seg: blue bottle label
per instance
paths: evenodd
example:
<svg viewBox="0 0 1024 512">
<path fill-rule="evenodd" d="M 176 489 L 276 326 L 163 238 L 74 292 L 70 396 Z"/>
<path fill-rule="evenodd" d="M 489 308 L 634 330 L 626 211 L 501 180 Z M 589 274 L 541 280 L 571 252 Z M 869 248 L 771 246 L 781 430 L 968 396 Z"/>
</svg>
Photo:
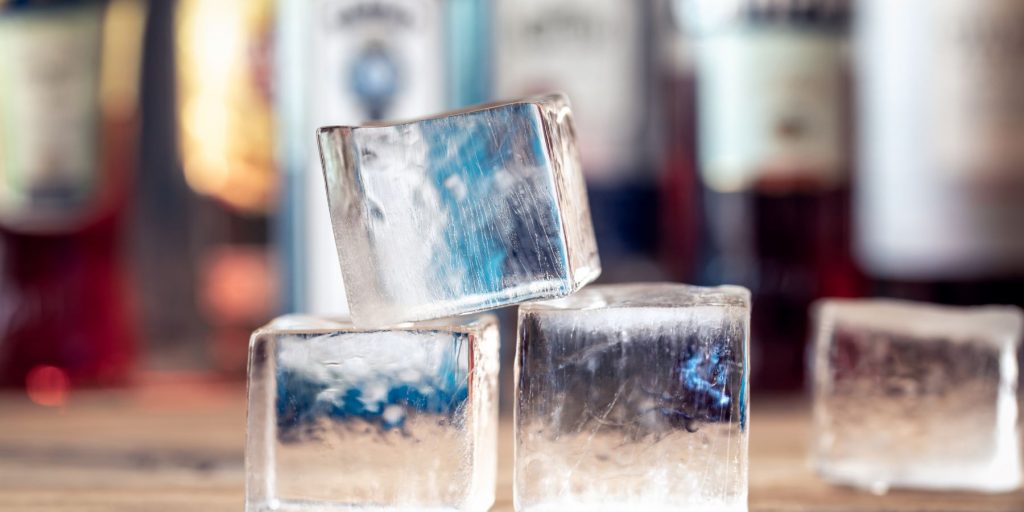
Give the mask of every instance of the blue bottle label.
<svg viewBox="0 0 1024 512">
<path fill-rule="evenodd" d="M 443 110 L 445 104 L 443 11 L 440 2 L 416 0 L 324 0 L 319 3 L 319 13 L 313 18 L 318 27 L 313 37 L 312 83 L 314 90 L 312 111 L 321 113 L 314 117 L 329 119 L 331 124 L 356 124 L 369 120 L 416 117 Z"/>
</svg>

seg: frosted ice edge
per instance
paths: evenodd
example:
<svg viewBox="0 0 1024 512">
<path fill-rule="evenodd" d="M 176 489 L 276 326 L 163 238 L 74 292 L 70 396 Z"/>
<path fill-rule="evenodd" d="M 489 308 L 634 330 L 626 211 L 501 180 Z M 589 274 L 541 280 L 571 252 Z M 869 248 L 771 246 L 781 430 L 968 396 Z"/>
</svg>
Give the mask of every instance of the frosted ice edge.
<svg viewBox="0 0 1024 512">
<path fill-rule="evenodd" d="M 373 326 L 473 312 L 533 299 L 566 296 L 598 277 L 600 269 L 568 104 L 561 95 L 493 105 L 405 123 L 359 127 L 326 127 L 317 131 L 334 234 L 353 320 L 359 325 Z"/>
<path fill-rule="evenodd" d="M 570 103 L 565 95 L 553 96 L 545 105 L 540 107 L 544 129 L 547 136 L 547 150 L 551 164 L 554 170 L 556 192 L 564 210 L 563 235 L 568 245 L 576 246 L 577 250 L 569 252 L 569 270 L 577 289 L 597 278 L 601 270 L 595 235 L 590 217 L 589 202 L 583 177 L 581 159 L 575 144 L 575 131 Z"/>
</svg>

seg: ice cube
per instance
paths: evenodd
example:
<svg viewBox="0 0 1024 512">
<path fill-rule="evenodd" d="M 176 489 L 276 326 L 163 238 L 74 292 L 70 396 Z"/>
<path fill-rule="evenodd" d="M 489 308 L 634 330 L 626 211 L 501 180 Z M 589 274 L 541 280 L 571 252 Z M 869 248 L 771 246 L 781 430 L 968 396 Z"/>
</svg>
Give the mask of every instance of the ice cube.
<svg viewBox="0 0 1024 512">
<path fill-rule="evenodd" d="M 516 369 L 516 437 L 514 498 L 517 511 L 619 511 L 626 510 L 747 511 L 747 372 L 750 295 L 746 289 L 732 286 L 709 288 L 655 283 L 588 287 L 569 298 L 520 305 Z"/>
<path fill-rule="evenodd" d="M 495 317 L 484 315 L 402 325 L 391 330 L 360 330 L 345 322 L 305 317 L 282 317 L 253 334 L 250 350 L 246 471 L 246 511 L 251 512 L 269 510 L 309 511 L 318 510 L 435 510 L 486 511 L 493 502 L 496 475 L 498 339 Z"/>
<path fill-rule="evenodd" d="M 1021 484 L 1018 406 L 1018 357 L 1024 319 L 1019 308 L 994 306 L 953 307 L 889 300 L 824 300 L 817 305 L 813 364 L 814 382 L 814 461 L 818 472 L 826 480 L 882 493 L 893 487 L 994 492 L 1015 489 Z"/>
<path fill-rule="evenodd" d="M 600 266 L 575 142 L 569 104 L 564 96 L 554 95 L 530 100 L 491 105 L 432 118 L 390 125 L 321 128 L 318 133 L 333 227 L 352 318 L 357 325 L 379 326 L 483 310 L 531 299 L 565 296 L 598 277 Z"/>
</svg>

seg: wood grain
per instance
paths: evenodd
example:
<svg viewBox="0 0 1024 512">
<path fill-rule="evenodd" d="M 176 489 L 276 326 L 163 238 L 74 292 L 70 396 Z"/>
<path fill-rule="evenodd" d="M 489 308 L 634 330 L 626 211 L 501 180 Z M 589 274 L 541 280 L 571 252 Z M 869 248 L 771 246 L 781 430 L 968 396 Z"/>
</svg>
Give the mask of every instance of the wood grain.
<svg viewBox="0 0 1024 512">
<path fill-rule="evenodd" d="M 243 501 L 244 391 L 239 385 L 197 377 L 166 376 L 147 380 L 146 384 L 130 390 L 77 392 L 60 408 L 36 406 L 20 394 L 0 395 L 0 511 L 25 511 L 231 511 L 241 510 Z M 750 505 L 753 512 L 1024 512 L 1024 492 L 997 495 L 897 492 L 881 497 L 825 484 L 814 476 L 807 463 L 808 410 L 800 399 L 755 399 L 751 419 L 751 446 Z M 499 487 L 495 511 L 511 511 L 511 428 L 505 421 L 501 431 Z"/>
</svg>

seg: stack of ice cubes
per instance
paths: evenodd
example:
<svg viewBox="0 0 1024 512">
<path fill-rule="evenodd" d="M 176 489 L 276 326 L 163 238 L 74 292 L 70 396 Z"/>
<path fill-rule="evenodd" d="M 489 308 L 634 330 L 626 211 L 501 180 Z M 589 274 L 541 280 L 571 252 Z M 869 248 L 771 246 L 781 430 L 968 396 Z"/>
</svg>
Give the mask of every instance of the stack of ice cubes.
<svg viewBox="0 0 1024 512">
<path fill-rule="evenodd" d="M 480 311 L 532 301 L 521 308 L 517 358 L 515 505 L 518 510 L 747 510 L 747 347 L 750 293 L 739 287 L 704 288 L 659 284 L 583 287 L 598 277 L 600 268 L 567 98 L 554 95 L 520 101 L 488 105 L 414 121 L 358 127 L 327 127 L 318 132 L 330 211 L 351 314 L 350 321 L 287 316 L 254 333 L 251 346 L 247 456 L 247 510 L 487 510 L 494 501 L 496 463 L 498 340 L 495 318 Z"/>
</svg>

